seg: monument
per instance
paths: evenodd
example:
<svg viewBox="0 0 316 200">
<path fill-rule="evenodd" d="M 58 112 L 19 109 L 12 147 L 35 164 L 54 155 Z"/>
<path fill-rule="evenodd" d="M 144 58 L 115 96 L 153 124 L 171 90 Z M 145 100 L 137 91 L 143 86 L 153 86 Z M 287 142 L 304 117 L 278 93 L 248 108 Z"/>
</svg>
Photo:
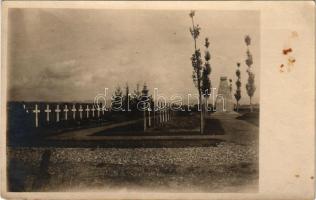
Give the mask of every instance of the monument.
<svg viewBox="0 0 316 200">
<path fill-rule="evenodd" d="M 220 78 L 220 82 L 216 99 L 216 112 L 228 112 L 233 111 L 234 107 L 234 105 L 232 95 L 232 91 L 227 79 L 227 77 L 223 76 L 221 77 Z"/>
</svg>

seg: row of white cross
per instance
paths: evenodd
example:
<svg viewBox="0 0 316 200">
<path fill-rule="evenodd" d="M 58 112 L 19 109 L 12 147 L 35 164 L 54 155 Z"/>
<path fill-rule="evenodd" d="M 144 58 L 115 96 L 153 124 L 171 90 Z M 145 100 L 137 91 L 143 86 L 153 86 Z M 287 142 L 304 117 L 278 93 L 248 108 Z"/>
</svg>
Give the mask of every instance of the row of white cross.
<svg viewBox="0 0 316 200">
<path fill-rule="evenodd" d="M 91 110 L 92 114 L 92 117 L 95 117 L 95 111 L 97 111 L 97 116 L 100 117 L 100 113 L 102 112 L 102 116 L 106 110 L 107 109 L 99 106 L 98 107 L 96 110 L 93 105 L 91 109 L 90 109 L 88 104 L 85 109 L 84 109 L 82 105 L 79 105 L 79 109 L 76 109 L 75 105 L 74 104 L 71 110 L 69 110 L 67 105 L 65 105 L 63 110 L 64 114 L 64 119 L 67 120 L 68 120 L 68 112 L 71 111 L 73 119 L 76 119 L 76 113 L 78 110 L 80 119 L 84 118 L 83 117 L 83 113 L 85 110 L 86 114 L 86 117 L 89 118 L 89 114 Z M 33 111 L 34 114 L 35 112 L 35 126 L 38 127 L 38 125 L 40 109 L 39 109 L 37 104 L 35 104 L 35 108 Z M 49 122 L 50 120 L 50 114 L 52 111 L 50 108 L 50 107 L 47 103 L 46 108 L 44 111 L 46 114 L 46 121 Z M 56 122 L 59 122 L 60 120 L 60 114 L 62 111 L 59 105 L 57 105 L 55 110 L 54 110 L 56 114 Z"/>
<path fill-rule="evenodd" d="M 50 114 L 53 110 L 56 114 L 56 122 L 60 122 L 60 113 L 64 112 L 64 119 L 68 121 L 68 112 L 72 112 L 72 117 L 75 121 L 76 117 L 76 112 L 78 111 L 79 112 L 79 116 L 82 121 L 83 117 L 83 113 L 85 110 L 86 114 L 86 118 L 89 118 L 90 111 L 92 112 L 92 116 L 94 119 L 95 115 L 95 110 L 97 113 L 97 117 L 100 117 L 100 114 L 104 115 L 104 112 L 108 110 L 104 107 L 100 108 L 102 107 L 99 106 L 95 109 L 93 105 L 91 109 L 87 104 L 85 108 L 81 105 L 79 105 L 79 110 L 78 108 L 77 110 L 75 105 L 72 106 L 72 109 L 68 109 L 68 105 L 64 105 L 64 106 L 63 110 L 61 110 L 59 105 L 56 105 L 56 109 L 54 110 L 50 109 L 50 105 L 48 104 L 47 103 L 46 108 L 44 111 L 46 114 L 46 121 L 49 122 L 50 120 Z M 166 122 L 170 120 L 170 108 L 168 107 L 164 107 L 166 108 L 159 109 L 159 113 L 157 117 L 157 122 L 162 123 Z M 39 105 L 35 104 L 35 108 L 32 113 L 35 113 L 35 126 L 38 127 L 39 125 L 39 114 L 41 111 L 38 106 Z M 151 109 L 148 109 L 148 126 L 151 127 Z M 146 129 L 147 125 L 147 116 L 145 111 L 144 113 L 144 129 Z M 153 112 L 153 118 L 155 122 L 156 120 L 156 112 Z M 25 105 L 23 105 L 23 106 L 25 110 Z"/>
<path fill-rule="evenodd" d="M 163 108 L 156 109 L 158 110 L 157 112 L 159 113 L 153 112 L 153 116 L 154 126 L 158 120 L 158 124 L 162 124 L 170 120 L 171 118 L 172 112 L 169 104 Z M 148 109 L 148 124 L 147 121 L 147 116 L 145 111 L 144 114 L 144 131 L 146 131 L 147 127 L 147 123 L 149 128 L 150 127 L 152 126 L 151 118 L 152 120 L 151 111 L 152 113 L 151 109 Z M 159 103 L 158 104 L 159 106 Z M 162 104 L 161 105 L 162 107 Z"/>
</svg>

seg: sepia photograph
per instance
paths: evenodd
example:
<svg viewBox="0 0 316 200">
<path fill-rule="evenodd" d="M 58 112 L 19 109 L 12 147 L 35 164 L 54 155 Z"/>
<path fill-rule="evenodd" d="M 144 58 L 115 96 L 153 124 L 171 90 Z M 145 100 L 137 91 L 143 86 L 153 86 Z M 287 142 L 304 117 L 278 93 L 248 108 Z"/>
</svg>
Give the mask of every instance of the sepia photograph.
<svg viewBox="0 0 316 200">
<path fill-rule="evenodd" d="M 289 107 L 299 116 L 290 102 L 283 99 L 293 97 L 287 93 L 291 86 L 285 87 L 286 78 L 298 73 L 303 62 L 300 44 L 306 36 L 304 29 L 292 29 L 281 31 L 267 24 L 267 12 L 259 9 L 226 9 L 209 6 L 181 6 L 175 3 L 171 7 L 153 9 L 145 7 L 146 3 L 140 3 L 136 6 L 125 7 L 115 3 L 113 9 L 109 7 L 69 6 L 63 6 L 10 6 L 6 8 L 5 39 L 3 54 L 5 58 L 5 101 L 2 112 L 5 119 L 5 176 L 6 191 L 10 193 L 72 192 L 77 193 L 119 192 L 164 193 L 172 194 L 185 193 L 216 193 L 257 194 L 262 192 L 261 181 L 267 182 L 267 171 L 278 173 L 272 169 L 278 166 L 278 162 L 268 161 L 265 153 L 279 155 L 274 143 L 267 143 L 267 135 L 281 147 L 283 141 L 270 135 L 281 138 L 283 118 L 279 117 L 280 109 L 290 112 Z M 283 46 L 271 39 L 271 45 L 279 47 L 268 51 L 267 32 L 262 30 L 272 30 L 270 37 L 282 38 Z M 304 176 L 301 172 L 292 170 L 294 180 Z M 278 64 L 267 65 L 267 55 Z M 300 127 L 294 122 L 286 121 L 291 126 Z M 309 183 L 315 176 L 306 175 Z M 307 76 L 306 81 L 313 81 L 314 77 Z M 268 88 L 272 88 L 271 96 L 267 95 Z M 306 112 L 304 105 L 300 103 L 302 112 Z M 278 57 L 270 56 L 276 51 Z M 285 33 L 282 37 L 275 32 Z M 262 163 L 270 168 L 260 167 Z M 279 88 L 275 85 L 279 79 Z M 282 111 L 282 117 L 288 115 Z"/>
<path fill-rule="evenodd" d="M 8 91 L 8 128 L 7 132 L 8 146 L 8 174 L 9 190 L 17 192 L 34 191 L 70 191 L 92 189 L 102 190 L 113 189 L 146 189 L 155 191 L 230 192 L 257 192 L 258 180 L 259 90 L 259 33 L 260 29 L 259 11 L 166 11 L 66 9 L 25 9 L 13 8 L 9 10 Z"/>
</svg>

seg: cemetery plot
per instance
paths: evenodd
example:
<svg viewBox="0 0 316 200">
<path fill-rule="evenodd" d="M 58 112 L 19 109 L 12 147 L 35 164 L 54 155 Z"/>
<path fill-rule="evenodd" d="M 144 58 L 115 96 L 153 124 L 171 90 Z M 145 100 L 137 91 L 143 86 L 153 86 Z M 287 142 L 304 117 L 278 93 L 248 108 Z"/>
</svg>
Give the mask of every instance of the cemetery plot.
<svg viewBox="0 0 316 200">
<path fill-rule="evenodd" d="M 255 11 L 225 12 L 212 10 L 190 11 L 161 10 L 153 12 L 145 9 L 137 10 L 83 9 L 79 12 L 75 9 L 21 9 L 10 9 L 10 39 L 7 43 L 13 45 L 8 54 L 8 82 L 9 86 L 7 108 L 7 169 L 9 190 L 19 192 L 40 191 L 77 191 L 134 190 L 176 192 L 257 192 L 259 176 L 258 162 L 259 126 L 259 102 L 257 78 L 259 58 L 260 13 Z M 74 19 L 81 23 L 69 23 Z M 218 23 L 209 19 L 221 19 Z"/>
</svg>

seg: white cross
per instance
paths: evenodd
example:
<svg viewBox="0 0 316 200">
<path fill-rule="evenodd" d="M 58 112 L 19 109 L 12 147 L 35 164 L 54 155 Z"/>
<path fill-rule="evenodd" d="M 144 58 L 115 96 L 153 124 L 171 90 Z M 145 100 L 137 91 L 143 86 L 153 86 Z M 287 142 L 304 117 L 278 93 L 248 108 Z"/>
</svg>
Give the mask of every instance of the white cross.
<svg viewBox="0 0 316 200">
<path fill-rule="evenodd" d="M 76 113 L 76 109 L 74 104 L 71 111 L 73 112 L 73 119 L 75 119 Z"/>
<path fill-rule="evenodd" d="M 101 109 L 99 105 L 98 105 L 97 110 L 97 114 L 99 118 L 100 116 L 100 111 Z"/>
<path fill-rule="evenodd" d="M 50 115 L 51 109 L 49 109 L 49 105 L 47 103 L 46 110 L 43 111 L 46 112 L 46 120 L 48 123 L 50 119 Z"/>
<path fill-rule="evenodd" d="M 151 127 L 151 118 L 150 111 L 151 113 L 151 108 L 148 108 L 148 112 L 149 124 L 148 123 L 149 127 Z"/>
<path fill-rule="evenodd" d="M 56 121 L 59 122 L 59 113 L 62 111 L 59 109 L 59 105 L 57 105 L 55 110 L 56 114 Z"/>
<path fill-rule="evenodd" d="M 91 110 L 92 112 L 92 117 L 94 117 L 94 113 L 95 109 L 93 105 Z"/>
<path fill-rule="evenodd" d="M 68 118 L 68 114 L 67 114 L 69 110 L 67 107 L 67 106 L 66 104 L 64 108 L 65 116 L 65 120 L 69 119 Z"/>
<path fill-rule="evenodd" d="M 40 109 L 39 111 L 38 106 L 36 103 L 35 108 L 36 109 L 32 111 L 35 113 L 35 126 L 38 127 L 38 113 L 40 113 Z"/>
<path fill-rule="evenodd" d="M 165 112 L 164 110 L 165 116 L 165 122 L 167 122 L 168 121 L 167 116 L 167 103 L 165 103 Z"/>
<path fill-rule="evenodd" d="M 162 118 L 163 120 L 162 115 L 162 107 L 161 109 L 162 103 L 160 102 L 161 103 L 158 102 L 159 116 L 159 123 L 162 123 Z"/>
<path fill-rule="evenodd" d="M 82 104 L 81 106 L 80 104 L 78 112 L 79 110 L 80 113 L 80 119 L 82 119 L 82 111 L 83 113 Z"/>
<path fill-rule="evenodd" d="M 86 109 L 85 109 L 87 116 L 87 118 L 89 118 L 89 114 L 90 108 L 89 110 L 89 106 L 88 104 Z"/>
<path fill-rule="evenodd" d="M 103 116 L 106 109 L 105 107 L 102 107 L 102 114 Z"/>
<path fill-rule="evenodd" d="M 23 105 L 23 109 L 25 110 L 26 109 L 26 105 L 24 103 Z"/>
</svg>

